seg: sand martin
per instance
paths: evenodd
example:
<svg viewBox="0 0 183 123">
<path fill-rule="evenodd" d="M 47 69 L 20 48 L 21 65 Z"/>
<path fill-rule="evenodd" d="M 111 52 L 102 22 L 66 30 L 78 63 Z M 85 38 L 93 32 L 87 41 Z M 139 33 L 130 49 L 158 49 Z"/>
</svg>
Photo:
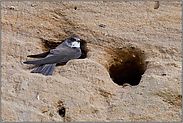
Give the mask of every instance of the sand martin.
<svg viewBox="0 0 183 123">
<path fill-rule="evenodd" d="M 63 63 L 64 63 L 70 60 L 79 58 L 81 56 L 80 41 L 81 41 L 78 37 L 74 36 L 67 38 L 66 40 L 54 49 L 52 49 L 46 52 L 40 54 L 32 55 L 27 56 L 27 57 L 36 58 L 40 58 L 40 59 L 32 61 L 26 61 L 22 63 L 28 64 L 32 64 L 39 65 L 38 67 L 31 71 L 31 73 L 42 73 L 42 74 L 47 76 L 48 75 L 52 75 L 56 64 Z"/>
</svg>

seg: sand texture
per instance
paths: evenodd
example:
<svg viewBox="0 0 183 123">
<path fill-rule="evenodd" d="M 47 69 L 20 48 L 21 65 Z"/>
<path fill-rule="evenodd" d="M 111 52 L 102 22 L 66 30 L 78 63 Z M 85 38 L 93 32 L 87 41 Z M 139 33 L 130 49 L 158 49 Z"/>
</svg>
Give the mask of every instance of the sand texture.
<svg viewBox="0 0 183 123">
<path fill-rule="evenodd" d="M 19 2 L 3 1 L 1 4 L 1 117 L 3 122 L 103 122 L 182 122 L 182 1 L 167 2 L 163 1 L 158 2 L 152 1 L 130 1 L 112 2 L 108 1 L 92 2 L 86 2 L 62 1 L 58 2 L 27 1 Z M 23 64 L 22 62 L 33 59 L 26 57 L 29 55 L 38 54 L 55 47 L 70 36 L 78 36 L 81 40 L 82 58 L 68 61 L 65 65 L 57 65 L 52 76 L 47 76 L 37 73 L 30 73 L 34 65 Z"/>
</svg>

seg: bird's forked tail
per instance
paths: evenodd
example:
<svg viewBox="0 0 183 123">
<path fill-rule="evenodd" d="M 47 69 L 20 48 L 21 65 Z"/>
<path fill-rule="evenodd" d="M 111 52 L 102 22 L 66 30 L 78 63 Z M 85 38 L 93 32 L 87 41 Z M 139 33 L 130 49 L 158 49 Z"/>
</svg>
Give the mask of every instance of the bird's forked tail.
<svg viewBox="0 0 183 123">
<path fill-rule="evenodd" d="M 38 67 L 31 71 L 31 73 L 42 73 L 42 74 L 47 76 L 48 75 L 52 75 L 55 67 L 56 66 L 56 62 L 55 64 L 48 64 L 42 65 Z"/>
</svg>

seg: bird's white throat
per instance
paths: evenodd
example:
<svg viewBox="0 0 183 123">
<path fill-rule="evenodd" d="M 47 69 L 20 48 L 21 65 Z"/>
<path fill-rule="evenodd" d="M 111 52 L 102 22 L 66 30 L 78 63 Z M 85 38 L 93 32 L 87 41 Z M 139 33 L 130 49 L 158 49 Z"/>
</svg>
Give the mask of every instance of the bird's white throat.
<svg viewBox="0 0 183 123">
<path fill-rule="evenodd" d="M 79 48 L 80 46 L 80 42 L 72 42 L 70 46 L 70 47 L 74 48 L 72 47 L 76 47 Z"/>
</svg>

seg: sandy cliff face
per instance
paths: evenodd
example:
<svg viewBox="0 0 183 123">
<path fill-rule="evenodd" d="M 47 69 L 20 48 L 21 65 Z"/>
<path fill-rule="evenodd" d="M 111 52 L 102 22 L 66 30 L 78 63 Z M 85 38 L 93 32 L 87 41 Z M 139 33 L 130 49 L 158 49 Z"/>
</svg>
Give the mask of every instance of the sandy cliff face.
<svg viewBox="0 0 183 123">
<path fill-rule="evenodd" d="M 182 73 L 182 2 L 135 2 L 75 2 L 71 1 L 59 2 L 7 2 L 3 1 L 1 4 L 1 105 L 2 121 L 13 122 L 29 121 L 44 122 L 50 122 L 55 121 L 59 122 L 94 121 L 101 121 L 136 122 L 182 122 L 182 81 L 181 77 Z M 25 57 L 28 55 L 40 53 L 55 47 L 71 35 L 76 35 L 82 39 L 82 58 L 76 60 L 72 60 L 63 65 L 57 66 L 54 71 L 53 76 L 46 76 L 35 73 L 30 73 L 32 65 L 26 65 L 21 62 L 32 59 Z M 104 24 L 106 27 L 100 27 L 99 24 Z"/>
</svg>

